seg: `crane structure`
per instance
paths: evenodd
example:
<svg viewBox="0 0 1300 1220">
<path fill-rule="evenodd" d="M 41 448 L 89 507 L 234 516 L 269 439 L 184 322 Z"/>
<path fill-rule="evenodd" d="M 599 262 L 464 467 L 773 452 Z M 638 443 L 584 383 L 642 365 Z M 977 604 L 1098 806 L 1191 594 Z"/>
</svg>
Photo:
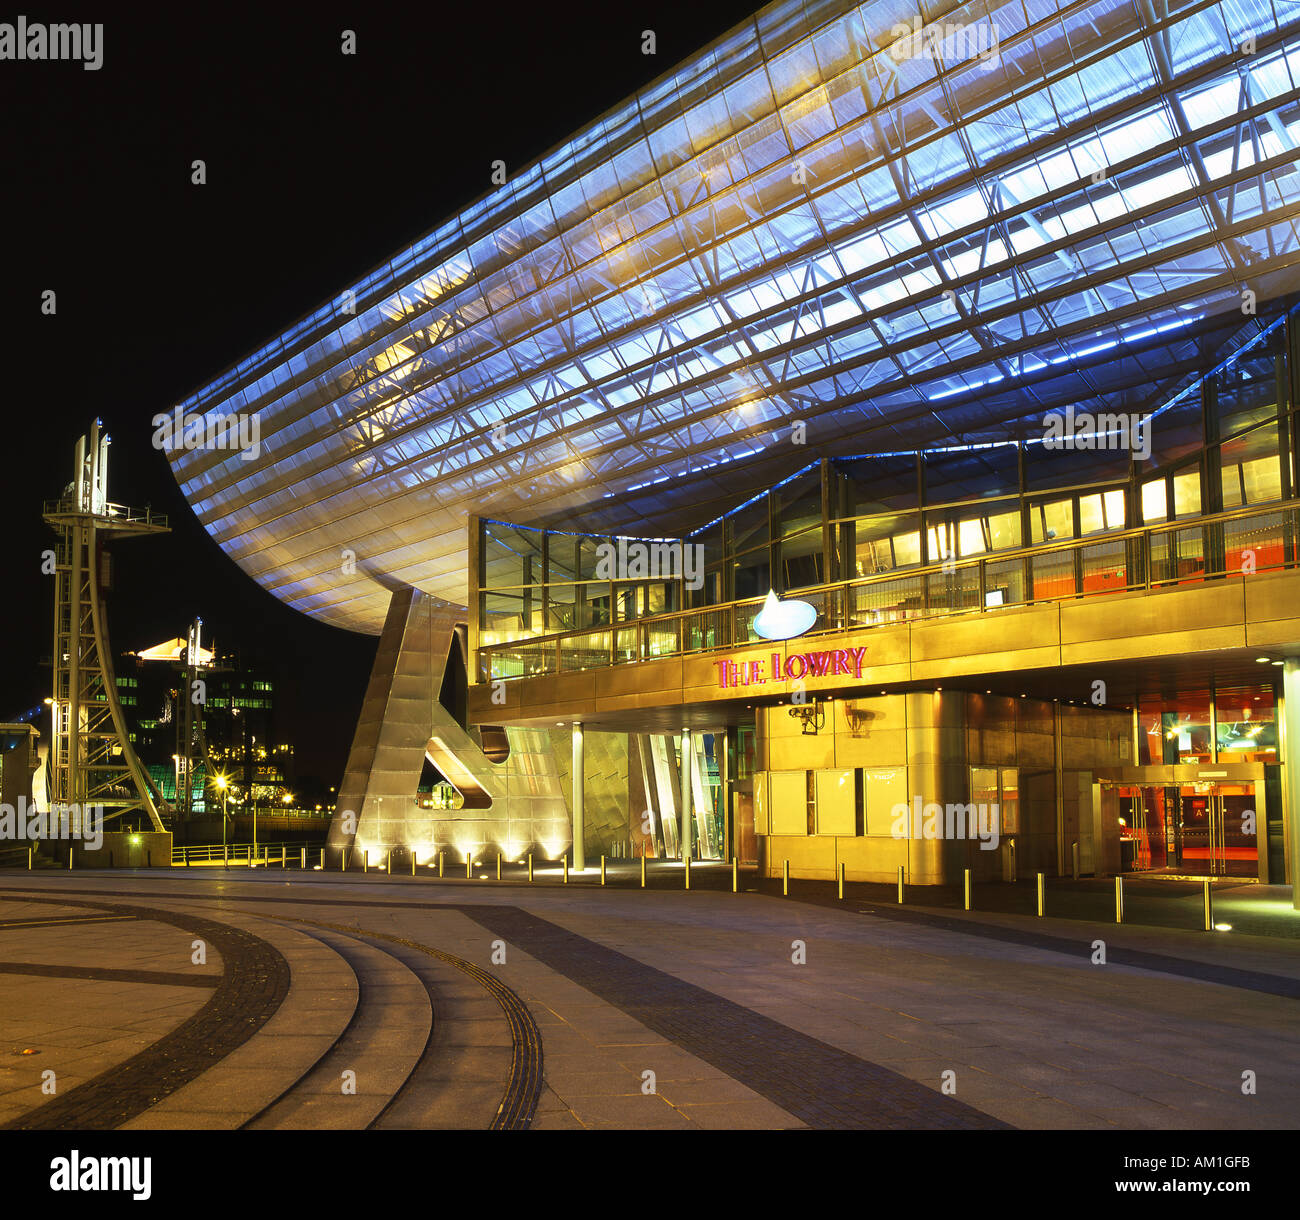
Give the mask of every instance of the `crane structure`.
<svg viewBox="0 0 1300 1220">
<path fill-rule="evenodd" d="M 129 737 L 115 679 L 105 605 L 110 576 L 108 544 L 126 538 L 169 533 L 166 516 L 113 503 L 108 498 L 108 458 L 110 438 L 96 419 L 89 434 L 76 443 L 74 477 L 58 500 L 45 503 L 42 517 L 58 534 L 56 546 L 45 554 L 43 569 L 54 576 L 53 727 L 49 772 L 51 808 L 76 807 L 79 811 L 100 810 L 105 823 L 116 822 L 112 829 L 124 829 L 123 819 L 148 820 L 147 830 L 164 831 L 163 817 L 172 814 L 136 754 Z"/>
</svg>

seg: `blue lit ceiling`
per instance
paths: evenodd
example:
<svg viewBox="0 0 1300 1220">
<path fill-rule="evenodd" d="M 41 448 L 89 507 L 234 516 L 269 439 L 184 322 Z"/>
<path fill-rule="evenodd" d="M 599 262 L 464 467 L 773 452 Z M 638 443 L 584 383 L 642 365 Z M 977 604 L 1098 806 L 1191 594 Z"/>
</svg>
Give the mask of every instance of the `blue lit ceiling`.
<svg viewBox="0 0 1300 1220">
<path fill-rule="evenodd" d="M 1299 288 L 1300 2 L 1041 1 L 921 7 L 934 40 L 902 41 L 895 26 L 912 23 L 912 0 L 855 7 L 817 2 L 774 4 L 451 219 L 185 401 L 187 412 L 259 412 L 262 450 L 256 462 L 217 450 L 173 453 L 175 475 L 205 527 L 242 568 L 288 604 L 339 626 L 378 633 L 392 589 L 403 582 L 464 605 L 467 513 L 534 523 L 657 534 L 687 530 L 808 462 L 810 457 L 1042 436 L 1042 413 L 1068 403 L 1094 411 L 1154 408 L 1269 320 Z M 791 443 L 795 420 L 806 425 L 805 445 Z"/>
</svg>

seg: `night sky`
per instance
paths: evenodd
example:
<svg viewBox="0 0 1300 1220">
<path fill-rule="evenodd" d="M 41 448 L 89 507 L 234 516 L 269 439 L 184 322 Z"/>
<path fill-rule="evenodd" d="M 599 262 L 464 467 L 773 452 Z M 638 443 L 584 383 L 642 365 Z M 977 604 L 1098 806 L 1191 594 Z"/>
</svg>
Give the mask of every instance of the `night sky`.
<svg viewBox="0 0 1300 1220">
<path fill-rule="evenodd" d="M 26 5 L 0 15 L 0 22 L 104 22 L 103 67 L 89 72 L 78 63 L 0 61 L 0 161 L 4 182 L 4 294 L 3 529 L 6 586 L 0 654 L 0 718 L 11 717 L 49 694 L 53 588 L 39 561 L 54 536 L 39 515 L 71 478 L 74 442 L 98 415 L 112 434 L 110 499 L 169 513 L 172 535 L 118 545 L 109 632 L 118 653 L 182 634 L 196 613 L 205 620 L 205 638 L 273 670 L 300 774 L 340 777 L 376 640 L 323 626 L 280 604 L 229 561 L 196 521 L 151 439 L 150 420 L 488 189 L 491 161 L 524 165 L 748 16 L 755 3 L 614 6 L 606 3 L 390 5 L 367 3 L 203 7 Z M 190 184 L 193 160 L 206 161 L 207 185 Z M 644 29 L 657 33 L 657 56 L 640 52 Z M 356 31 L 357 55 L 341 54 L 343 30 Z M 40 312 L 46 290 L 57 293 L 54 317 Z"/>
</svg>

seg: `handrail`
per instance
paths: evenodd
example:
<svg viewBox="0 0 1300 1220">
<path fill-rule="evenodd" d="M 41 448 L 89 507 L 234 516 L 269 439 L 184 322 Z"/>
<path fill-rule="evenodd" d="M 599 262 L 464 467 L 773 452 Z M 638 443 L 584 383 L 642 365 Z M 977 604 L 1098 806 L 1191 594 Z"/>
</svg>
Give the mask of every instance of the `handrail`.
<svg viewBox="0 0 1300 1220">
<path fill-rule="evenodd" d="M 1280 532 L 1283 561 L 1259 564 L 1254 571 L 1294 566 L 1300 529 L 1300 500 L 1294 499 L 1263 505 L 1251 505 L 1213 514 L 997 551 L 966 558 L 897 568 L 848 580 L 790 589 L 786 595 L 823 605 L 824 624 L 813 626 L 808 636 L 876 625 L 873 621 L 845 622 L 857 612 L 850 608 L 855 594 L 895 582 L 912 582 L 920 591 L 926 605 L 908 617 L 931 617 L 1004 608 L 985 604 L 986 580 L 991 566 L 997 574 L 1020 565 L 1028 593 L 1004 605 L 1027 605 L 1182 583 L 1228 574 L 1213 562 L 1212 551 L 1224 551 L 1226 531 L 1235 523 L 1255 520 Z M 539 675 L 492 673 L 491 662 L 496 654 L 556 654 L 556 667 L 539 673 L 564 672 L 557 659 L 565 644 L 608 635 L 606 666 L 701 652 L 755 642 L 746 632 L 718 631 L 727 638 L 690 648 L 682 638 L 690 621 L 712 621 L 715 629 L 734 626 L 747 609 L 757 611 L 765 598 L 755 597 L 634 619 L 618 620 L 540 636 L 527 636 L 477 646 L 476 670 L 480 681 Z M 1088 552 L 1103 547 L 1124 552 L 1112 569 L 1123 573 L 1124 583 L 1093 591 L 1082 588 L 1087 576 L 1081 567 Z M 1041 596 L 1032 587 L 1034 563 L 1061 557 L 1072 558 L 1071 588 Z M 978 577 L 979 604 L 930 604 L 932 578 L 942 577 L 950 586 L 963 586 L 958 574 Z M 643 643 L 648 632 L 678 637 L 675 645 L 648 658 Z M 1195 553 L 1179 557 L 1176 536 L 1199 532 L 1201 545 Z M 1152 570 L 1180 559 L 1200 562 L 1194 571 L 1166 575 Z M 637 656 L 619 660 L 619 633 L 635 632 Z M 838 601 L 838 614 L 831 614 L 832 603 Z M 577 669 L 604 667 L 599 663 Z"/>
</svg>

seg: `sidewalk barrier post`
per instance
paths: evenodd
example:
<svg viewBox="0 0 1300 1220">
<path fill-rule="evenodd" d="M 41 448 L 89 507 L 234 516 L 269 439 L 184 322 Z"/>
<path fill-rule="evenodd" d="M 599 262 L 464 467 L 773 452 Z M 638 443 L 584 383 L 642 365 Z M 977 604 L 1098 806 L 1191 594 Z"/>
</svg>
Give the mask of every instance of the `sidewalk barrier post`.
<svg viewBox="0 0 1300 1220">
<path fill-rule="evenodd" d="M 287 866 L 286 860 L 287 846 L 282 843 L 281 852 L 280 866 L 283 871 Z"/>
<path fill-rule="evenodd" d="M 1072 875 L 1074 881 L 1078 881 L 1080 873 L 1080 847 L 1077 841 L 1072 844 Z"/>
<path fill-rule="evenodd" d="M 1123 923 L 1124 913 L 1123 877 L 1118 874 L 1115 878 L 1115 921 L 1118 925 Z"/>
<path fill-rule="evenodd" d="M 566 851 L 562 858 L 563 866 L 563 883 L 567 885 L 569 880 L 569 872 L 568 855 Z"/>
<path fill-rule="evenodd" d="M 496 868 L 497 876 L 496 878 L 499 882 L 502 878 L 503 855 L 499 850 L 497 864 L 497 870 Z"/>
<path fill-rule="evenodd" d="M 783 860 L 783 896 L 788 896 L 789 892 L 789 858 Z"/>
<path fill-rule="evenodd" d="M 227 844 L 223 844 L 223 863 L 225 867 L 229 868 L 229 853 Z"/>
<path fill-rule="evenodd" d="M 600 884 L 602 887 L 606 885 L 606 857 L 602 853 L 600 860 Z"/>
<path fill-rule="evenodd" d="M 1011 883 L 1016 883 L 1018 879 L 1018 871 L 1016 855 L 1016 845 L 1014 836 L 1009 839 L 1010 868 L 1011 874 Z"/>
<path fill-rule="evenodd" d="M 971 870 L 968 868 L 964 870 L 964 909 L 969 912 L 972 909 L 971 904 Z"/>
<path fill-rule="evenodd" d="M 684 889 L 690 890 L 690 872 L 691 858 L 688 853 L 684 859 Z"/>
<path fill-rule="evenodd" d="M 841 862 L 838 869 L 837 888 L 837 899 L 842 901 L 844 897 L 845 871 L 845 864 Z"/>
<path fill-rule="evenodd" d="M 898 904 L 904 904 L 904 866 L 900 865 L 898 869 L 897 892 L 897 900 Z"/>
<path fill-rule="evenodd" d="M 392 852 L 390 848 L 386 855 L 385 870 L 387 875 L 391 875 L 392 871 L 391 867 L 392 861 Z"/>
<path fill-rule="evenodd" d="M 732 861 L 732 893 L 738 893 L 738 858 L 733 856 Z"/>
<path fill-rule="evenodd" d="M 305 871 L 307 866 L 307 848 L 304 846 L 300 848 L 300 869 Z"/>
<path fill-rule="evenodd" d="M 1038 872 L 1036 885 L 1037 893 L 1037 917 L 1043 917 L 1045 912 L 1045 876 L 1043 872 Z"/>
<path fill-rule="evenodd" d="M 27 851 L 27 871 L 33 871 L 33 850 L 30 846 Z"/>
<path fill-rule="evenodd" d="M 440 850 L 438 854 L 438 874 L 441 879 L 444 875 L 444 852 Z"/>
<path fill-rule="evenodd" d="M 1204 930 L 1208 932 L 1214 931 L 1213 904 L 1211 885 L 1210 880 L 1204 880 L 1203 887 Z"/>
<path fill-rule="evenodd" d="M 416 853 L 413 847 L 410 850 L 410 874 L 413 878 L 416 874 Z"/>
<path fill-rule="evenodd" d="M 533 883 L 533 856 L 531 852 L 527 856 L 528 872 L 528 879 L 529 883 Z"/>
<path fill-rule="evenodd" d="M 472 852 L 466 852 L 466 875 L 467 879 L 472 879 L 472 871 L 473 861 Z"/>
<path fill-rule="evenodd" d="M 647 872 L 646 856 L 643 851 L 640 863 L 640 886 L 642 889 L 646 888 Z"/>
<path fill-rule="evenodd" d="M 369 850 L 364 848 L 363 855 L 363 871 L 368 873 L 369 865 Z"/>
</svg>

